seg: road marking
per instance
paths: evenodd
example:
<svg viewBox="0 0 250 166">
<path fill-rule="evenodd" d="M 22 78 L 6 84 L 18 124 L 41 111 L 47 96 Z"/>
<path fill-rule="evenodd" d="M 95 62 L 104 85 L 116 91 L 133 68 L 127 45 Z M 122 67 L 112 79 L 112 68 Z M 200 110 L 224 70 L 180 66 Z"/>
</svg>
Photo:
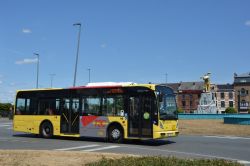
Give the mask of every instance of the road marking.
<svg viewBox="0 0 250 166">
<path fill-rule="evenodd" d="M 233 161 L 245 163 L 247 164 L 250 163 L 250 161 L 235 159 L 233 158 L 223 157 L 211 155 L 202 154 L 189 152 L 174 151 L 172 150 L 157 149 L 151 148 L 144 148 L 132 146 L 123 146 L 121 147 L 130 148 L 134 148 L 144 150 L 148 150 L 148 151 L 152 150 L 164 152 L 167 152 L 171 154 L 171 153 L 180 154 L 195 156 L 208 158 L 212 158 L 221 159 Z"/>
<path fill-rule="evenodd" d="M 72 147 L 68 148 L 56 149 L 53 150 L 62 151 L 73 150 L 77 149 L 81 149 L 94 147 L 101 146 L 99 145 L 88 145 L 84 146 Z"/>
<path fill-rule="evenodd" d="M 11 130 L 14 128 L 10 127 L 6 129 Z"/>
<path fill-rule="evenodd" d="M 4 123 L 5 122 L 1 123 L 0 124 L 14 124 L 11 122 L 6 122 Z"/>
<path fill-rule="evenodd" d="M 250 140 L 250 138 L 246 137 L 242 137 L 230 136 L 202 136 L 208 138 L 213 138 L 226 139 L 234 139 L 232 140 L 237 139 L 243 139 Z"/>
<path fill-rule="evenodd" d="M 4 125 L 2 125 L 1 123 L 0 127 L 8 127 L 12 125 L 2 124 Z"/>
<path fill-rule="evenodd" d="M 117 148 L 121 146 L 107 146 L 109 147 L 104 147 L 91 149 L 83 150 L 81 151 L 90 152 L 103 150 Z"/>
<path fill-rule="evenodd" d="M 243 164 L 250 164 L 250 161 L 238 160 L 237 161 L 238 163 Z"/>
</svg>

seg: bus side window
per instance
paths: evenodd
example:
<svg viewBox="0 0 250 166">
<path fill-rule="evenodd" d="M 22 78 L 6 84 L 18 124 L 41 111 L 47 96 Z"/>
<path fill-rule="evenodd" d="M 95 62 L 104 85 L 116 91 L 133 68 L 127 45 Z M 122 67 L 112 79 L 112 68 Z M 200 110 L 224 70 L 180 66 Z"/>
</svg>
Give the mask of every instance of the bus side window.
<svg viewBox="0 0 250 166">
<path fill-rule="evenodd" d="M 119 95 L 120 96 L 110 96 L 103 98 L 103 102 L 102 113 L 104 116 L 124 116 L 124 106 L 123 97 Z"/>
<path fill-rule="evenodd" d="M 101 99 L 98 97 L 87 97 L 89 98 L 84 98 L 82 101 L 82 115 L 87 116 L 95 115 L 96 116 L 100 115 L 100 111 Z"/>
</svg>

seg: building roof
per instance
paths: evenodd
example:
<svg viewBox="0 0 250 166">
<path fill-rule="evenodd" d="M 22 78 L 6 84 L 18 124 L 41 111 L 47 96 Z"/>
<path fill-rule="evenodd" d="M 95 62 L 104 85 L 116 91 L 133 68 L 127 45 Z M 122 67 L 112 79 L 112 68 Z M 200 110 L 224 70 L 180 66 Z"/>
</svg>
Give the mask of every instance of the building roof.
<svg viewBox="0 0 250 166">
<path fill-rule="evenodd" d="M 245 84 L 249 84 L 250 82 L 250 72 L 242 74 L 239 75 L 235 73 L 234 74 L 234 84 L 236 85 Z"/>
<path fill-rule="evenodd" d="M 218 84 L 216 85 L 217 87 L 217 91 L 233 91 L 234 89 L 233 85 L 231 84 Z"/>
<path fill-rule="evenodd" d="M 167 86 L 173 89 L 175 93 L 177 93 L 180 85 L 180 83 L 164 83 L 166 84 L 161 84 Z"/>
<path fill-rule="evenodd" d="M 180 91 L 191 90 L 199 91 L 203 91 L 204 87 L 204 83 L 202 82 L 181 82 L 178 90 Z"/>
<path fill-rule="evenodd" d="M 245 78 L 250 77 L 250 72 L 246 72 L 248 73 L 238 74 L 234 73 L 234 77 L 243 78 L 241 77 Z"/>
</svg>

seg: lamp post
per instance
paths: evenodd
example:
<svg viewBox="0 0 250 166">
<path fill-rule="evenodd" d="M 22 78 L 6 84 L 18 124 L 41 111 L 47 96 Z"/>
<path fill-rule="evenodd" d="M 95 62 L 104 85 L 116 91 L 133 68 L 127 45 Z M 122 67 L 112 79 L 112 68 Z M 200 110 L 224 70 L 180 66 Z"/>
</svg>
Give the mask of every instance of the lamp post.
<svg viewBox="0 0 250 166">
<path fill-rule="evenodd" d="M 53 79 L 56 74 L 50 74 L 51 84 L 51 89 L 53 86 Z"/>
<path fill-rule="evenodd" d="M 74 76 L 74 80 L 73 85 L 75 88 L 76 80 L 77 69 L 78 59 L 79 50 L 80 42 L 81 28 L 81 23 L 76 23 L 72 25 L 74 26 L 78 26 L 79 27 L 78 38 L 77 50 L 76 57 L 75 67 Z"/>
<path fill-rule="evenodd" d="M 168 74 L 167 73 L 165 74 L 166 78 L 166 84 L 168 80 Z"/>
<path fill-rule="evenodd" d="M 91 69 L 90 68 L 86 69 L 88 70 L 89 82 L 90 83 L 91 82 L 90 79 L 90 73 Z"/>
<path fill-rule="evenodd" d="M 41 56 L 37 53 L 34 53 L 35 56 L 37 56 L 37 74 L 36 87 L 38 89 L 39 73 L 39 56 Z"/>
</svg>

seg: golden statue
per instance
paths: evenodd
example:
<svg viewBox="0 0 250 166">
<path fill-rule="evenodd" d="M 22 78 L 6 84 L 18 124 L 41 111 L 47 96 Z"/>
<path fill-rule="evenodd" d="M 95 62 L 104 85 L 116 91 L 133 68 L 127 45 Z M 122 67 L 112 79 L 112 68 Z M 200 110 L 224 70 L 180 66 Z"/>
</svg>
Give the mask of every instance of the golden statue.
<svg viewBox="0 0 250 166">
<path fill-rule="evenodd" d="M 210 74 L 212 73 L 209 72 L 202 77 L 200 78 L 204 80 L 204 86 L 205 92 L 210 92 L 211 91 L 210 78 Z"/>
</svg>

